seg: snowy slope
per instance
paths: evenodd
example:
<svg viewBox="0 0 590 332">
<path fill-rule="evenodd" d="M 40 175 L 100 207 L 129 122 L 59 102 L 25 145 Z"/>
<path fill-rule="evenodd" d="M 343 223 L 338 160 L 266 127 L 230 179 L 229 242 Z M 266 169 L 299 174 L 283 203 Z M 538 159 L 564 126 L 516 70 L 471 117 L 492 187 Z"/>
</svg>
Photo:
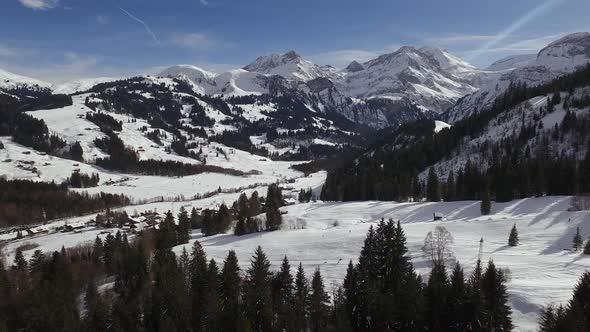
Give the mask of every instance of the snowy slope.
<svg viewBox="0 0 590 332">
<path fill-rule="evenodd" d="M 71 94 L 79 92 L 83 92 L 88 90 L 98 84 L 117 80 L 117 78 L 107 77 L 100 77 L 96 78 L 92 78 L 70 81 L 55 85 L 52 88 L 54 94 Z"/>
<path fill-rule="evenodd" d="M 50 88 L 52 84 L 43 81 L 28 77 L 19 75 L 0 69 L 0 89 L 6 89 L 8 90 L 18 88 L 30 88 L 34 89 L 43 88 Z"/>
<path fill-rule="evenodd" d="M 485 70 L 490 71 L 502 71 L 511 70 L 529 65 L 531 63 L 536 60 L 537 54 L 523 54 L 521 55 L 515 55 L 506 57 L 497 61 L 496 61 L 486 68 Z"/>
<path fill-rule="evenodd" d="M 433 165 L 433 166 L 444 179 L 452 171 L 456 173 L 470 161 L 481 169 L 488 169 L 490 161 L 499 156 L 491 151 L 490 144 L 497 144 L 503 140 L 518 137 L 523 129 L 523 123 L 530 127 L 537 128 L 533 137 L 529 139 L 523 147 L 523 152 L 528 147 L 528 151 L 537 151 L 541 144 L 543 135 L 549 136 L 552 130 L 557 126 L 561 126 L 566 113 L 563 102 L 554 106 L 554 112 L 547 113 L 547 96 L 541 95 L 529 99 L 510 109 L 506 110 L 491 120 L 479 134 L 465 137 L 459 145 L 444 159 Z M 556 157 L 560 155 L 570 155 L 580 160 L 584 158 L 586 150 L 576 148 L 580 144 L 585 144 L 578 139 L 578 135 L 574 133 L 568 133 L 561 136 L 559 140 L 550 140 L 547 144 L 548 149 Z M 572 97 L 579 99 L 590 94 L 590 85 L 573 91 Z M 589 107 L 580 109 L 570 108 L 569 110 L 580 119 L 588 113 Z M 424 170 L 420 175 L 421 179 L 426 179 L 428 171 Z M 569 94 L 562 91 L 561 97 L 564 101 Z"/>
<path fill-rule="evenodd" d="M 401 221 L 408 241 L 409 254 L 417 271 L 426 279 L 430 268 L 420 249 L 426 234 L 439 224 L 445 226 L 454 236 L 453 250 L 457 259 L 464 267 L 466 273 L 470 273 L 478 256 L 480 237 L 484 239 L 482 258 L 485 262 L 492 258 L 496 265 L 509 271 L 508 290 L 516 332 L 536 331 L 539 309 L 551 303 L 557 304 L 566 302 L 580 275 L 590 267 L 590 257 L 568 251 L 577 225 L 586 239 L 590 233 L 590 214 L 586 212 L 568 212 L 570 197 L 542 197 L 493 204 L 492 215 L 480 217 L 479 202 L 472 201 L 439 203 L 406 203 L 384 202 L 314 203 L 298 204 L 282 208 L 285 213 L 283 229 L 275 232 L 254 234 L 238 237 L 229 234 L 205 237 L 197 231 L 186 246 L 188 251 L 196 238 L 200 241 L 209 257 L 222 262 L 230 249 L 236 251 L 242 272 L 249 268 L 251 253 L 260 244 L 270 259 L 273 269 L 278 269 L 285 254 L 294 266 L 301 262 L 308 273 L 319 267 L 329 290 L 343 281 L 348 261 L 357 259 L 369 226 L 374 225 L 383 217 Z M 4 249 L 8 262 L 12 259 L 16 248 L 26 242 L 39 244 L 41 250 L 58 250 L 63 245 L 71 247 L 92 241 L 98 233 L 89 229 L 79 234 L 49 235 L 10 242 Z M 165 211 L 169 209 L 176 214 L 181 207 L 213 208 L 222 202 L 232 203 L 239 194 L 223 194 L 209 199 L 183 203 L 156 203 L 126 208 L 128 212 L 149 210 Z M 507 247 L 508 236 L 513 223 L 519 228 L 520 246 Z M 444 214 L 444 221 L 432 222 L 434 212 Z M 90 220 L 92 216 L 72 218 L 69 222 Z M 294 188 L 307 187 L 305 182 L 296 182 Z M 177 246 L 174 251 L 179 255 L 183 246 Z M 314 178 L 304 178 L 311 186 Z M 29 258 L 34 250 L 23 252 Z M 62 221 L 50 226 L 62 225 Z"/>
</svg>

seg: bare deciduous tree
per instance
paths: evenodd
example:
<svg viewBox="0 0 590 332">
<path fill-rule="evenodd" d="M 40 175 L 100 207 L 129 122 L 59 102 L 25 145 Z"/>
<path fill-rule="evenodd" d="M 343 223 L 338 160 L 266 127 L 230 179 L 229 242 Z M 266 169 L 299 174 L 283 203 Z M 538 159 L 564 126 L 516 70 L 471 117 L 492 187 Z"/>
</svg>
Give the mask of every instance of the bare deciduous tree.
<svg viewBox="0 0 590 332">
<path fill-rule="evenodd" d="M 454 259 L 453 251 L 451 247 L 454 241 L 452 234 L 443 226 L 438 225 L 435 229 L 434 232 L 430 231 L 425 238 L 424 243 L 422 250 L 426 256 L 434 263 L 448 263 Z"/>
</svg>

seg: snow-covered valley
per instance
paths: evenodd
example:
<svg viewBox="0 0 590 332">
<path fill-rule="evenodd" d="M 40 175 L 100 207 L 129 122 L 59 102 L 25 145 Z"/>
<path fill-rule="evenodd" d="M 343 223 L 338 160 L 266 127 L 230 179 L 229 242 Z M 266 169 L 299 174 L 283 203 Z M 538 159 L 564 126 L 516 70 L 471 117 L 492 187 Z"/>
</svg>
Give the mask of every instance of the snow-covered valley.
<svg viewBox="0 0 590 332">
<path fill-rule="evenodd" d="M 188 251 L 195 240 L 200 241 L 208 256 L 222 262 L 229 250 L 235 250 L 243 272 L 249 266 L 251 255 L 259 244 L 268 255 L 274 269 L 278 269 L 284 256 L 288 256 L 293 266 L 301 262 L 307 272 L 319 267 L 330 289 L 342 282 L 349 260 L 356 261 L 369 227 L 378 223 L 381 218 L 400 220 L 407 238 L 410 256 L 417 271 L 426 279 L 431 267 L 421 251 L 425 235 L 439 225 L 446 227 L 454 237 L 453 251 L 457 260 L 464 266 L 466 273 L 470 273 L 478 257 L 480 238 L 484 239 L 482 261 L 493 259 L 496 265 L 509 271 L 508 294 L 517 331 L 536 331 L 539 310 L 550 303 L 557 304 L 566 302 L 580 275 L 590 267 L 590 257 L 570 251 L 573 236 L 578 225 L 586 239 L 590 234 L 590 214 L 586 212 L 568 212 L 571 196 L 558 196 L 526 199 L 494 204 L 491 216 L 480 216 L 479 202 L 469 201 L 437 203 L 353 202 L 349 203 L 327 202 L 315 202 L 293 205 L 282 208 L 285 213 L 283 227 L 280 231 L 239 236 L 228 234 L 205 237 L 198 231 L 194 232 L 188 245 L 177 246 L 174 250 L 179 255 L 185 246 Z M 77 234 L 53 234 L 10 242 L 3 250 L 9 260 L 13 257 L 14 249 L 26 243 L 40 244 L 36 249 L 47 251 L 58 250 L 63 245 L 71 247 L 93 242 L 99 231 L 89 229 Z M 238 195 L 226 195 L 200 201 L 180 203 L 161 203 L 132 207 L 127 210 L 147 208 L 161 210 L 171 209 L 176 213 L 180 207 L 203 207 L 234 200 Z M 510 248 L 507 244 L 509 232 L 514 223 L 520 232 L 520 246 Z M 432 222 L 433 212 L 444 215 L 443 221 Z M 31 250 L 24 253 L 28 257 L 33 254 Z M 90 217 L 70 219 L 72 222 Z"/>
</svg>

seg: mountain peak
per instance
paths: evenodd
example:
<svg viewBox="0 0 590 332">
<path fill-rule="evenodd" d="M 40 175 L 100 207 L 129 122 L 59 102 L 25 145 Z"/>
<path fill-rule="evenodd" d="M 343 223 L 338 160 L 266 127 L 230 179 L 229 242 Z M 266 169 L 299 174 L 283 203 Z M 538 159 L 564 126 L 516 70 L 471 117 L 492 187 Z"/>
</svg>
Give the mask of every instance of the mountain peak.
<svg viewBox="0 0 590 332">
<path fill-rule="evenodd" d="M 282 57 L 288 60 L 292 60 L 301 59 L 301 57 L 298 53 L 293 50 L 290 50 L 282 55 Z"/>
<path fill-rule="evenodd" d="M 354 60 L 344 69 L 348 72 L 356 72 L 360 71 L 364 69 L 363 65 L 358 62 L 355 60 Z"/>
<path fill-rule="evenodd" d="M 278 75 L 288 79 L 300 80 L 307 81 L 316 78 L 330 76 L 330 73 L 334 71 L 333 68 L 329 68 L 320 66 L 302 58 L 297 52 L 292 50 L 282 54 L 276 53 L 259 57 L 253 62 L 242 68 L 248 71 L 269 75 Z"/>
<path fill-rule="evenodd" d="M 590 61 L 590 33 L 586 32 L 577 32 L 565 36 L 551 43 L 547 46 L 539 51 L 535 64 L 543 66 L 552 70 L 563 72 L 564 71 L 570 71 L 575 68 L 585 65 Z"/>
</svg>

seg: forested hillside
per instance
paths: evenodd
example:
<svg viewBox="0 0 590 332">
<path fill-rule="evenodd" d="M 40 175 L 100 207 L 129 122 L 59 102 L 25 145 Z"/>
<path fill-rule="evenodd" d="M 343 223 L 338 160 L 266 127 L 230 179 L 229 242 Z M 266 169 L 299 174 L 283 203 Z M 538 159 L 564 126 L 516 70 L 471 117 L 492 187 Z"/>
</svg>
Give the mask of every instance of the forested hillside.
<svg viewBox="0 0 590 332">
<path fill-rule="evenodd" d="M 587 175 L 590 168 L 590 155 L 587 148 L 590 134 L 589 93 L 590 65 L 580 70 L 540 86 L 528 87 L 524 84 L 515 84 L 496 100 L 491 109 L 480 112 L 456 123 L 450 128 L 431 135 L 432 127 L 420 128 L 410 124 L 399 129 L 390 142 L 385 141 L 356 158 L 345 166 L 331 171 L 322 192 L 322 198 L 329 200 L 417 200 L 425 197 L 431 200 L 481 199 L 486 192 L 499 201 L 533 196 L 571 194 L 590 191 L 590 180 Z M 399 144 L 400 138 L 406 137 L 413 132 L 413 139 L 408 144 Z"/>
</svg>

